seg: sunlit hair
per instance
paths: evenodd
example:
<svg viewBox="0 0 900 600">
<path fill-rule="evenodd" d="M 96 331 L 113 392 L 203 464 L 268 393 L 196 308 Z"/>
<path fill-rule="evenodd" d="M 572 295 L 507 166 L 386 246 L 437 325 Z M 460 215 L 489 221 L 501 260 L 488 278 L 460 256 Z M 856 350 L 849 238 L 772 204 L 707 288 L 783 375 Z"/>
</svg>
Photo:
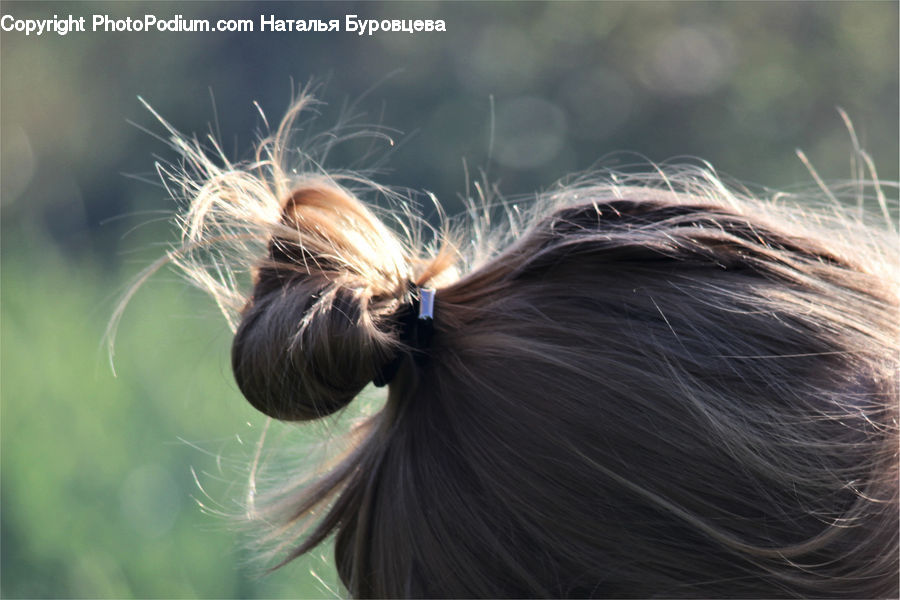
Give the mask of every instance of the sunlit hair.
<svg viewBox="0 0 900 600">
<path fill-rule="evenodd" d="M 381 408 L 350 434 L 347 451 L 307 483 L 286 481 L 276 501 L 253 512 L 262 523 L 276 523 L 284 565 L 334 535 L 337 572 L 353 597 L 678 597 L 896 597 L 898 593 L 898 270 L 895 234 L 834 202 L 811 203 L 785 194 L 762 200 L 724 185 L 708 167 L 675 167 L 649 174 L 596 176 L 548 191 L 527 211 L 506 207 L 504 228 L 492 232 L 483 218 L 438 230 L 426 246 L 428 228 L 410 212 L 374 209 L 359 197 L 388 193 L 360 177 L 325 173 L 308 157 L 287 154 L 293 120 L 310 100 L 303 95 L 251 164 L 231 164 L 171 130 L 184 165 L 163 175 L 185 201 L 182 243 L 167 256 L 214 297 L 235 329 L 232 365 L 241 393 L 261 412 L 280 420 L 317 420 L 347 407 L 396 353 L 407 354 Z M 415 285 L 436 287 L 434 334 L 425 360 L 413 360 L 396 322 Z"/>
</svg>

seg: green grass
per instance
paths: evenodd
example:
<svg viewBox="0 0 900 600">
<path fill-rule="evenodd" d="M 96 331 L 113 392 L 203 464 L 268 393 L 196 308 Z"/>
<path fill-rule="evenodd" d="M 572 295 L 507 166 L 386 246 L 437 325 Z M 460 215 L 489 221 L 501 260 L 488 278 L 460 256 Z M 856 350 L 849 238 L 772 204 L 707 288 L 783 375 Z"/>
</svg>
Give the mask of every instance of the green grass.
<svg viewBox="0 0 900 600">
<path fill-rule="evenodd" d="M 169 275 L 159 275 L 141 290 L 124 316 L 117 340 L 116 377 L 111 372 L 101 338 L 122 282 L 100 272 L 97 266 L 72 264 L 45 248 L 40 257 L 6 252 L 2 270 L 2 529 L 2 597 L 161 597 L 242 598 L 335 597 L 309 572 L 313 570 L 336 590 L 330 547 L 319 549 L 314 556 L 262 579 L 235 521 L 211 512 L 237 513 L 252 450 L 263 420 L 239 395 L 228 368 L 229 332 L 210 302 Z M 204 512 L 197 500 L 213 508 Z M 205 498 L 197 479 L 211 497 Z"/>
</svg>

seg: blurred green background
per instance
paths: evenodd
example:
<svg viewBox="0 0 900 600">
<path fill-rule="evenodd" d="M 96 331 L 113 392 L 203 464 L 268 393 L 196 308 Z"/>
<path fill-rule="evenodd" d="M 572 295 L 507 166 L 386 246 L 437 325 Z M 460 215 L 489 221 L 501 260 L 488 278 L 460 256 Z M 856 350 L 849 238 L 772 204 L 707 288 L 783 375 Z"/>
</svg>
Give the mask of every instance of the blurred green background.
<svg viewBox="0 0 900 600">
<path fill-rule="evenodd" d="M 898 6 L 897 2 L 570 3 L 80 3 L 0 2 L 0 12 L 24 18 L 98 14 L 198 18 L 339 18 L 444 18 L 446 33 L 392 33 L 144 33 L 0 34 L 0 255 L 2 442 L 2 556 L 0 594 L 4 597 L 335 597 L 329 550 L 263 579 L 235 523 L 217 513 L 235 513 L 262 422 L 238 394 L 228 367 L 229 333 L 213 305 L 170 272 L 157 275 L 140 291 L 125 315 L 117 340 L 117 378 L 112 375 L 100 338 L 124 286 L 174 238 L 167 217 L 175 207 L 155 181 L 154 160 L 176 158 L 157 136 L 163 130 L 137 100 L 138 94 L 183 132 L 203 134 L 213 129 L 231 158 L 247 158 L 261 125 L 254 100 L 277 122 L 296 83 L 323 80 L 321 128 L 332 124 L 343 102 L 355 102 L 362 122 L 391 127 L 397 146 L 375 145 L 372 156 L 387 159 L 377 178 L 381 183 L 434 192 L 453 214 L 466 187 L 466 170 L 484 169 L 505 195 L 527 195 L 571 173 L 635 158 L 609 153 L 630 150 L 657 162 L 682 154 L 706 159 L 736 180 L 778 188 L 811 182 L 794 149 L 802 147 L 825 179 L 850 178 L 851 142 L 835 107 L 845 108 L 884 180 L 898 180 Z M 332 168 L 360 164 L 352 145 L 332 156 Z"/>
</svg>

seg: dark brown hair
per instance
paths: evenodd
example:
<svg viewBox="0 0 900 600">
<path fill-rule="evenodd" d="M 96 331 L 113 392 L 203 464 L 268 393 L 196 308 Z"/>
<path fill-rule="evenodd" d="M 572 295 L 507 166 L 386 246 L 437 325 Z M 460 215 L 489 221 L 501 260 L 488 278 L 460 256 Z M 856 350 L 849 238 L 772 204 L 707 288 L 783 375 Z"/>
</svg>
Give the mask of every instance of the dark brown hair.
<svg viewBox="0 0 900 600">
<path fill-rule="evenodd" d="M 341 410 L 396 356 L 403 358 L 382 408 L 351 433 L 345 454 L 311 480 L 280 495 L 264 517 L 284 522 L 282 565 L 335 535 L 335 557 L 341 579 L 353 597 L 896 597 L 898 593 L 898 257 L 886 251 L 895 238 L 832 205 L 826 210 L 752 198 L 724 186 L 709 168 L 677 168 L 660 175 L 593 179 L 545 194 L 526 217 L 508 209 L 511 224 L 502 236 L 445 232 L 427 249 L 407 229 L 391 228 L 357 197 L 362 181 L 315 172 L 299 176 L 282 165 L 293 118 L 308 99 L 300 100 L 251 165 L 218 165 L 194 142 L 174 137 L 192 172 L 176 176 L 189 203 L 183 218 L 185 244 L 171 254 L 197 284 L 211 291 L 237 328 L 231 356 L 238 386 L 254 407 L 279 420 L 314 420 Z M 433 338 L 426 348 L 411 348 L 397 319 L 414 299 L 416 285 L 437 288 Z M 235 283 L 244 263 L 253 273 L 249 294 Z"/>
</svg>

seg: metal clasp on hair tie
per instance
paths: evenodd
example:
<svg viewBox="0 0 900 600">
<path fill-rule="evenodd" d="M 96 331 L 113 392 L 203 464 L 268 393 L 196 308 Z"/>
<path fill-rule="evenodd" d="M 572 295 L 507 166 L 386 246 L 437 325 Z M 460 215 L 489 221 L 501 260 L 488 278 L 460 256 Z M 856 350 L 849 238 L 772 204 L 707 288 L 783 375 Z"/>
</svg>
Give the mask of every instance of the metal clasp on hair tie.
<svg viewBox="0 0 900 600">
<path fill-rule="evenodd" d="M 427 349 L 430 344 L 433 333 L 434 303 L 436 292 L 435 288 L 415 288 L 414 296 L 411 304 L 396 318 L 401 328 L 399 340 L 414 351 L 413 357 L 417 365 L 422 366 L 427 359 Z M 383 387 L 394 379 L 408 352 L 400 351 L 397 355 L 380 368 L 372 381 L 376 387 Z"/>
<path fill-rule="evenodd" d="M 436 292 L 434 288 L 419 288 L 418 293 L 419 304 L 418 319 L 423 320 L 433 320 L 434 300 L 435 294 Z"/>
</svg>

